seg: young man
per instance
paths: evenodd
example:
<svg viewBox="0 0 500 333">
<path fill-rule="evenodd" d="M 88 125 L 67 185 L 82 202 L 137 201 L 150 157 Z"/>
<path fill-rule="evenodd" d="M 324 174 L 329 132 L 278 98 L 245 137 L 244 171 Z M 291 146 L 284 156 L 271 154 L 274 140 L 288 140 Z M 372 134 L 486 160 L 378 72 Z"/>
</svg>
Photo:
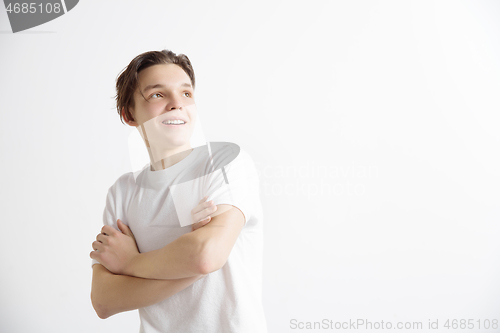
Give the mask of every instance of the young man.
<svg viewBox="0 0 500 333">
<path fill-rule="evenodd" d="M 247 153 L 234 144 L 218 143 L 192 148 L 190 141 L 197 115 L 194 97 L 195 78 L 191 64 L 187 56 L 166 50 L 144 53 L 134 58 L 117 79 L 117 110 L 128 125 L 137 127 L 145 142 L 151 161 L 138 175 L 130 172 L 121 176 L 109 189 L 103 216 L 104 226 L 94 242 L 91 254 L 93 271 L 91 299 L 99 318 L 106 318 L 120 312 L 138 309 L 141 321 L 140 332 L 148 333 L 165 332 L 227 332 L 250 333 L 267 332 L 261 296 L 262 290 L 262 257 L 263 253 L 262 212 L 259 195 L 257 173 L 253 162 Z M 191 226 L 185 221 L 188 215 L 196 222 L 208 215 L 212 218 Z M 210 202 L 204 202 L 208 196 L 216 207 L 210 208 Z"/>
</svg>

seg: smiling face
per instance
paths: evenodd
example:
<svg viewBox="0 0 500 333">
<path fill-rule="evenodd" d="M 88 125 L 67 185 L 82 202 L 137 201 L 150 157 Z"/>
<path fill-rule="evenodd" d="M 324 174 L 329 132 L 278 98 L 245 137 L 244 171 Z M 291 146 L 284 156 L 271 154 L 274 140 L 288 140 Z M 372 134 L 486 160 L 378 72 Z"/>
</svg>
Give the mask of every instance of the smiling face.
<svg viewBox="0 0 500 333">
<path fill-rule="evenodd" d="M 131 126 L 137 126 L 147 144 L 151 147 L 155 156 L 154 161 L 164 158 L 165 151 L 177 153 L 190 148 L 190 139 L 192 135 L 197 117 L 196 107 L 194 99 L 194 91 L 189 77 L 180 66 L 173 64 L 162 64 L 151 66 L 141 71 L 138 75 L 138 86 L 134 94 L 134 107 L 130 109 L 135 121 L 125 121 Z"/>
</svg>

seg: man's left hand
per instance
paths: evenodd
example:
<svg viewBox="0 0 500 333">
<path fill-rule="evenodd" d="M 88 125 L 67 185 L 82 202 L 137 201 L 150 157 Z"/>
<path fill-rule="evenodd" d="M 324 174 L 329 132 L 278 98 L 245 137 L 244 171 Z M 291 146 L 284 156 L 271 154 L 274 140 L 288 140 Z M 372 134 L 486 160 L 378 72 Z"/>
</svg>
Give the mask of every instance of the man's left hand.
<svg viewBox="0 0 500 333">
<path fill-rule="evenodd" d="M 94 251 L 90 252 L 90 257 L 96 260 L 110 271 L 116 274 L 126 275 L 130 269 L 130 266 L 134 258 L 140 254 L 133 234 L 129 227 L 124 224 L 119 218 L 117 224 L 120 231 L 106 224 L 101 230 L 101 233 L 97 235 L 96 240 L 92 244 Z"/>
</svg>

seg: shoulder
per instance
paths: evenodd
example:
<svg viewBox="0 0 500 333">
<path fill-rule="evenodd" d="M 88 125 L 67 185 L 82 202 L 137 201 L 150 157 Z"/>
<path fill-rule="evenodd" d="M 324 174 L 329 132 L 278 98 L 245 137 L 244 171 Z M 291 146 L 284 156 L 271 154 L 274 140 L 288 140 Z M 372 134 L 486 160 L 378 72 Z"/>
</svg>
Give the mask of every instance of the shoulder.
<svg viewBox="0 0 500 333">
<path fill-rule="evenodd" d="M 242 148 L 240 148 L 240 152 L 237 158 L 238 162 L 248 164 L 246 165 L 253 166 L 254 168 L 255 164 L 254 161 L 250 154 L 245 150 Z"/>
<path fill-rule="evenodd" d="M 252 173 L 255 169 L 255 164 L 252 158 L 248 152 L 242 147 L 235 143 L 227 142 L 211 142 L 210 146 L 213 163 L 215 168 L 225 167 L 229 169 L 229 170 L 234 169 L 244 170 Z"/>
<path fill-rule="evenodd" d="M 236 170 L 240 173 L 246 178 L 258 178 L 258 174 L 254 160 L 248 152 L 242 148 L 241 148 L 238 155 L 230 165 L 230 169 Z"/>
<path fill-rule="evenodd" d="M 137 175 L 136 175 L 132 172 L 127 172 L 119 177 L 108 189 L 108 193 L 117 194 L 122 194 L 126 192 L 130 189 L 135 186 L 136 182 L 136 179 Z"/>
<path fill-rule="evenodd" d="M 209 142 L 208 146 L 210 157 L 214 166 L 221 167 L 227 165 L 237 158 L 240 154 L 241 150 L 240 146 L 234 143 L 228 142 Z"/>
</svg>

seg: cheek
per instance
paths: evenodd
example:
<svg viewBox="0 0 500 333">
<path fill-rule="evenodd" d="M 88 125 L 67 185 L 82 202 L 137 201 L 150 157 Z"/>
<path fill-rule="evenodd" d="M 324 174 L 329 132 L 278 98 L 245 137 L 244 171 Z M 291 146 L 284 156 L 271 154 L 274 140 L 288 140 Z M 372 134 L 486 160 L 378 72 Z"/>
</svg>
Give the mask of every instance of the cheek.
<svg viewBox="0 0 500 333">
<path fill-rule="evenodd" d="M 150 105 L 149 107 L 145 108 L 144 113 L 148 118 L 149 119 L 157 118 L 158 117 L 162 115 L 162 111 L 165 109 L 160 106 L 161 105 Z"/>
<path fill-rule="evenodd" d="M 193 125 L 198 121 L 198 118 L 196 114 L 192 115 L 191 114 L 190 118 Z"/>
<path fill-rule="evenodd" d="M 196 110 L 189 110 L 187 114 L 189 120 L 193 128 L 198 119 L 198 118 Z"/>
<path fill-rule="evenodd" d="M 198 114 L 196 104 L 192 104 L 187 107 L 187 112 L 189 116 L 191 119 L 196 121 L 197 117 L 198 119 Z"/>
</svg>

